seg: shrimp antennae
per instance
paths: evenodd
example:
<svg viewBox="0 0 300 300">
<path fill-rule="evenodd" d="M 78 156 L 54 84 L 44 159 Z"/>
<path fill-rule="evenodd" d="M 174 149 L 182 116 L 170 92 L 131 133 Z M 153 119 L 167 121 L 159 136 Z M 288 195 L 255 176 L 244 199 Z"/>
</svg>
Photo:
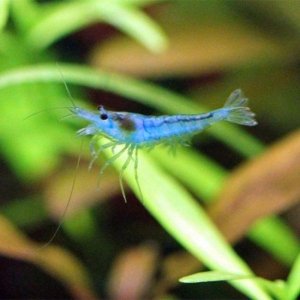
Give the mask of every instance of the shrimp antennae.
<svg viewBox="0 0 300 300">
<path fill-rule="evenodd" d="M 71 102 L 73 107 L 76 108 L 78 107 L 75 105 L 75 101 L 67 85 L 66 81 L 62 72 L 60 68 L 58 63 L 56 63 L 57 68 L 62 80 L 67 93 Z"/>
<path fill-rule="evenodd" d="M 71 191 L 68 198 L 67 203 L 60 218 L 60 221 L 55 231 L 52 236 L 45 244 L 38 248 L 38 250 L 41 250 L 45 248 L 51 244 L 57 235 L 63 224 L 65 220 L 66 215 L 71 202 L 75 186 L 77 177 L 77 173 L 79 168 L 82 156 L 82 152 L 83 144 L 84 140 L 81 141 L 80 149 L 80 153 L 78 157 L 74 174 L 71 187 Z"/>
<path fill-rule="evenodd" d="M 49 108 L 43 109 L 41 110 L 28 115 L 29 116 L 27 116 L 22 120 L 24 121 L 30 118 L 45 112 L 52 110 L 59 110 L 64 109 L 68 109 L 71 107 L 52 107 L 54 108 Z"/>
<path fill-rule="evenodd" d="M 83 139 L 80 146 L 80 150 L 76 165 L 75 171 L 72 182 L 71 189 L 67 202 L 62 214 L 58 225 L 51 238 L 42 246 L 37 250 L 41 250 L 45 248 L 51 244 L 57 235 L 65 220 L 66 215 L 71 202 L 75 186 L 77 175 L 78 170 L 80 165 L 82 155 L 83 145 L 84 140 Z M 73 107 L 76 108 L 75 101 L 68 87 L 62 72 L 61 71 L 57 62 L 56 66 L 57 64 L 58 71 L 62 79 L 63 83 Z M 43 112 L 41 111 L 39 112 L 32 114 L 34 115 Z M 61 107 L 64 108 L 70 108 L 68 107 Z M 60 109 L 58 108 L 53 108 L 56 109 Z"/>
<path fill-rule="evenodd" d="M 68 96 L 71 103 L 74 108 L 76 108 L 75 101 L 67 85 L 64 77 L 63 74 L 60 69 L 58 63 L 56 63 L 57 68 L 62 80 Z M 43 109 L 39 111 L 33 113 L 27 116 L 23 119 L 24 121 L 30 118 L 40 114 L 47 111 L 52 110 L 69 109 L 71 108 L 66 106 L 64 107 L 56 107 Z"/>
</svg>

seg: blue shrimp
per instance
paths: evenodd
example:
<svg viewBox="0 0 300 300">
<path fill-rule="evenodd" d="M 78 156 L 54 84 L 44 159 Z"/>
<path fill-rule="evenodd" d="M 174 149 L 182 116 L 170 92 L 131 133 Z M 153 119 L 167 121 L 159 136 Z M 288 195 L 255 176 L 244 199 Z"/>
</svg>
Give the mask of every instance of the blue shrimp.
<svg viewBox="0 0 300 300">
<path fill-rule="evenodd" d="M 107 110 L 101 105 L 96 112 L 90 112 L 75 106 L 70 109 L 74 115 L 89 122 L 88 126 L 79 130 L 77 134 L 81 136 L 90 135 L 94 136 L 90 144 L 92 159 L 90 167 L 104 149 L 111 148 L 114 150 L 116 146 L 121 146 L 121 150 L 106 161 L 100 172 L 101 175 L 107 167 L 120 157 L 123 153 L 127 152 L 128 156 L 123 165 L 120 172 L 119 178 L 122 194 L 126 203 L 126 197 L 124 191 L 122 180 L 123 174 L 132 159 L 134 161 L 135 179 L 142 196 L 137 174 L 138 162 L 138 150 L 142 148 L 151 148 L 159 144 L 166 144 L 173 147 L 179 144 L 188 144 L 193 136 L 215 123 L 223 120 L 243 125 L 250 126 L 256 125 L 255 115 L 247 106 L 248 99 L 244 97 L 241 90 L 238 89 L 231 93 L 223 107 L 203 114 L 184 114 L 172 115 L 150 116 L 135 113 L 125 112 L 116 112 Z M 96 149 L 96 140 L 102 136 L 108 138 L 109 142 Z"/>
<path fill-rule="evenodd" d="M 102 167 L 100 171 L 100 176 L 104 170 L 120 157 L 126 151 L 128 155 L 121 169 L 119 176 L 119 180 L 122 194 L 125 202 L 127 202 L 122 180 L 124 172 L 132 159 L 134 162 L 134 172 L 135 180 L 141 196 L 143 198 L 137 172 L 138 166 L 138 150 L 142 148 L 150 149 L 160 144 L 165 144 L 173 148 L 179 144 L 185 145 L 189 143 L 192 137 L 211 125 L 217 122 L 224 120 L 234 123 L 248 126 L 252 126 L 256 125 L 255 115 L 247 106 L 248 99 L 244 97 L 242 91 L 238 89 L 232 92 L 225 104 L 224 107 L 202 114 L 187 114 L 152 116 L 148 116 L 136 113 L 108 111 L 102 106 L 95 112 L 90 112 L 76 106 L 71 94 L 64 80 L 63 80 L 72 105 L 69 109 L 72 114 L 89 122 L 88 126 L 77 131 L 79 136 L 93 135 L 90 146 L 92 157 L 89 169 L 104 149 L 112 148 L 114 155 L 109 158 Z M 39 249 L 42 249 L 48 246 L 54 239 L 62 224 L 71 200 L 74 189 L 76 177 L 74 177 L 70 194 L 60 222 L 50 240 Z M 110 141 L 105 144 L 96 147 L 98 139 L 104 136 Z M 117 146 L 121 146 L 121 150 L 114 154 L 114 150 Z M 78 169 L 81 157 L 80 155 L 77 162 L 76 170 Z"/>
</svg>

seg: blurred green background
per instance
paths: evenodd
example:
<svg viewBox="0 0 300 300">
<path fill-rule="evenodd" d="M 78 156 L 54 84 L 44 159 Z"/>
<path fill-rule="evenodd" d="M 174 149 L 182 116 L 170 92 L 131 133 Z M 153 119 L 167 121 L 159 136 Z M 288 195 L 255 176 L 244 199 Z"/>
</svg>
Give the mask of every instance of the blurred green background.
<svg viewBox="0 0 300 300">
<path fill-rule="evenodd" d="M 284 1 L 116 0 L 58 1 L 2 0 L 0 6 L 0 154 L 1 163 L 0 204 L 0 298 L 142 299 L 146 298 L 175 299 L 296 299 L 300 289 L 299 234 L 300 162 L 299 112 L 300 78 L 299 58 L 300 40 L 300 1 Z M 139 171 L 145 201 L 139 201 L 131 169 L 126 175 L 128 204 L 124 203 L 119 187 L 118 172 L 111 167 L 99 178 L 99 170 L 107 157 L 102 157 L 92 170 L 88 172 L 89 156 L 88 138 L 81 143 L 75 132 L 87 124 L 69 116 L 70 99 L 64 87 L 65 79 L 77 105 L 89 109 L 102 105 L 109 109 L 154 114 L 199 113 L 222 106 L 229 94 L 240 87 L 250 100 L 251 109 L 256 113 L 258 124 L 255 128 L 243 128 L 227 124 L 218 124 L 193 139 L 192 148 L 179 147 L 175 157 L 162 147 L 142 156 Z M 266 280 L 233 282 L 233 287 L 223 281 L 198 284 L 181 284 L 179 278 L 206 268 L 231 273 L 255 274 Z M 72 189 L 74 178 L 76 182 L 63 224 L 51 244 L 40 248 L 51 239 L 61 219 Z M 76 164 L 79 154 L 83 157 L 77 169 Z"/>
</svg>

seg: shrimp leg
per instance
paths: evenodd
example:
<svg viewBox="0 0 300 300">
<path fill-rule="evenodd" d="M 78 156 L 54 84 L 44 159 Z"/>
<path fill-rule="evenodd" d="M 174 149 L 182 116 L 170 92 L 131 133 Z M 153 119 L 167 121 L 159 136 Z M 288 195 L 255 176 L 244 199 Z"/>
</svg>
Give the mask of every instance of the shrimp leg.
<svg viewBox="0 0 300 300">
<path fill-rule="evenodd" d="M 98 138 L 96 135 L 91 139 L 89 147 L 90 148 L 90 152 L 93 158 L 95 156 L 97 152 L 96 147 L 96 143 L 98 139 Z"/>
<path fill-rule="evenodd" d="M 109 158 L 102 167 L 100 171 L 100 175 L 102 175 L 107 167 L 121 156 L 129 147 L 129 146 L 127 143 L 122 149 L 121 151 L 120 151 L 116 154 Z"/>
<path fill-rule="evenodd" d="M 92 141 L 92 145 L 90 146 L 92 154 L 92 159 L 89 165 L 88 170 L 91 170 L 94 163 L 96 161 L 99 156 L 101 152 L 110 147 L 115 146 L 116 142 L 110 142 L 100 146 L 98 150 L 96 151 L 94 147 L 96 142 Z"/>
<path fill-rule="evenodd" d="M 124 198 L 125 203 L 127 203 L 127 200 L 124 188 L 123 181 L 123 175 L 130 162 L 132 158 L 133 153 L 135 149 L 135 146 L 130 146 L 128 150 L 128 156 L 126 160 L 121 169 L 119 176 L 119 182 L 123 198 Z"/>
<path fill-rule="evenodd" d="M 100 170 L 99 174 L 98 183 L 97 181 L 97 186 L 99 186 L 100 181 L 100 177 L 104 172 L 108 166 L 116 160 L 128 149 L 129 145 L 126 144 L 122 149 L 121 151 L 120 151 L 116 154 L 109 158 L 105 163 Z"/>
<path fill-rule="evenodd" d="M 143 195 L 140 184 L 138 177 L 138 147 L 136 147 L 135 150 L 134 167 L 134 174 L 135 178 L 138 188 L 138 189 L 140 193 L 142 202 L 143 202 Z"/>
</svg>

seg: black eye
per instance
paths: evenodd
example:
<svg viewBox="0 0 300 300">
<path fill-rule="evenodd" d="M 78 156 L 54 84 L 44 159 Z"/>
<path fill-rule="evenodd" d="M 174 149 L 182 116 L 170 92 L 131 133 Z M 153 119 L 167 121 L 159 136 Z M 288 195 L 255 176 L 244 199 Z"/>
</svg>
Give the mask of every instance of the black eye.
<svg viewBox="0 0 300 300">
<path fill-rule="evenodd" d="M 108 115 L 104 113 L 100 114 L 100 119 L 103 120 L 107 120 L 108 119 Z"/>
</svg>

